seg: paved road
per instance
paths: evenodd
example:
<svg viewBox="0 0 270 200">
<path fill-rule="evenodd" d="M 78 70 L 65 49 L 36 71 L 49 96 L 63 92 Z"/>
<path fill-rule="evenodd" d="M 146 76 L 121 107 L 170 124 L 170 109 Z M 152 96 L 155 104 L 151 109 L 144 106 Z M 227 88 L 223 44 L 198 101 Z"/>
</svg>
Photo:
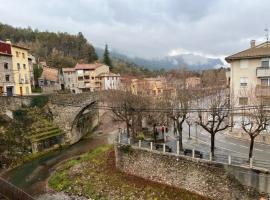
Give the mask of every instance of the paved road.
<svg viewBox="0 0 270 200">
<path fill-rule="evenodd" d="M 225 162 L 229 161 L 228 160 L 228 155 L 232 155 L 232 163 L 239 164 L 247 164 L 249 149 L 249 142 L 236 139 L 227 136 L 222 133 L 217 133 L 215 142 L 216 148 L 215 153 L 217 157 Z M 191 126 L 191 140 L 188 139 L 188 129 L 187 125 L 184 125 L 183 138 L 183 144 L 184 148 L 193 148 L 200 151 L 204 152 L 206 158 L 209 156 L 210 146 L 210 134 L 205 131 L 199 126 L 197 126 L 197 137 L 196 134 L 196 128 Z M 254 147 L 254 166 L 270 169 L 270 145 L 256 143 Z M 176 143 L 175 141 L 176 137 L 170 131 L 169 136 L 169 140 L 168 144 L 172 147 L 174 152 L 176 151 Z"/>
</svg>

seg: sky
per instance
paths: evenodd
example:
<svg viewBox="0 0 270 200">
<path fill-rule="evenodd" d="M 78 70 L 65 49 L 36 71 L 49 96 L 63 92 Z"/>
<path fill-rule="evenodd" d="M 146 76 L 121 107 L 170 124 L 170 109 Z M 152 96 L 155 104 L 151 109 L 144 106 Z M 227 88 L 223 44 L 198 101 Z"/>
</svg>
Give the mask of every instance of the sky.
<svg viewBox="0 0 270 200">
<path fill-rule="evenodd" d="M 255 39 L 259 42 L 265 41 L 265 34 L 264 29 L 270 27 L 270 14 L 269 10 L 270 4 L 270 0 L 45 0 L 0 0 L 0 22 L 19 27 L 30 27 L 42 30 L 68 32 L 74 34 L 82 32 L 91 43 L 95 46 L 103 48 L 106 42 L 112 50 L 113 49 L 128 55 L 146 58 L 153 58 L 184 53 L 191 53 L 213 57 L 223 57 L 248 48 L 251 39 Z"/>
</svg>

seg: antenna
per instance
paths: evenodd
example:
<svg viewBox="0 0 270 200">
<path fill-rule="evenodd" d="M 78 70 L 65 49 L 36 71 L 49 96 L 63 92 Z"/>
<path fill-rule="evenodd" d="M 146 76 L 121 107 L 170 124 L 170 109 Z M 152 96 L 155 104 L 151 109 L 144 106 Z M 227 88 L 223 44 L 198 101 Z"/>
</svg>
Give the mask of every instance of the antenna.
<svg viewBox="0 0 270 200">
<path fill-rule="evenodd" d="M 264 29 L 265 33 L 266 40 L 268 43 L 269 36 L 269 32 L 268 28 L 266 28 Z"/>
</svg>

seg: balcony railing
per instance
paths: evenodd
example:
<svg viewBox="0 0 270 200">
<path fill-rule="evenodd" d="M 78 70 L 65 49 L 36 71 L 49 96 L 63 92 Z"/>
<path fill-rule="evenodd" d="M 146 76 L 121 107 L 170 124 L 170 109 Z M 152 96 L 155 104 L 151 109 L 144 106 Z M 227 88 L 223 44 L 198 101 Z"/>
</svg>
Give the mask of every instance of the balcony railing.
<svg viewBox="0 0 270 200">
<path fill-rule="evenodd" d="M 270 75 L 270 68 L 268 67 L 259 67 L 256 69 L 256 73 L 257 77 L 269 77 Z"/>
<path fill-rule="evenodd" d="M 267 86 L 257 85 L 255 91 L 256 96 L 259 97 L 270 97 L 270 86 Z"/>
</svg>

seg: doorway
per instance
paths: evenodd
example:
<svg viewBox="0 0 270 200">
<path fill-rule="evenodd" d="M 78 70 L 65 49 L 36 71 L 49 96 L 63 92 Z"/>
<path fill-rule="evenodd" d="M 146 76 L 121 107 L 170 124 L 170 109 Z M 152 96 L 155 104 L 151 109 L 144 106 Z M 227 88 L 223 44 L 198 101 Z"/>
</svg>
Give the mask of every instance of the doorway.
<svg viewBox="0 0 270 200">
<path fill-rule="evenodd" d="M 7 86 L 6 88 L 7 96 L 13 96 L 13 87 L 11 86 Z"/>
<path fill-rule="evenodd" d="M 23 94 L 23 89 L 24 88 L 20 87 L 20 96 L 24 95 Z"/>
</svg>

